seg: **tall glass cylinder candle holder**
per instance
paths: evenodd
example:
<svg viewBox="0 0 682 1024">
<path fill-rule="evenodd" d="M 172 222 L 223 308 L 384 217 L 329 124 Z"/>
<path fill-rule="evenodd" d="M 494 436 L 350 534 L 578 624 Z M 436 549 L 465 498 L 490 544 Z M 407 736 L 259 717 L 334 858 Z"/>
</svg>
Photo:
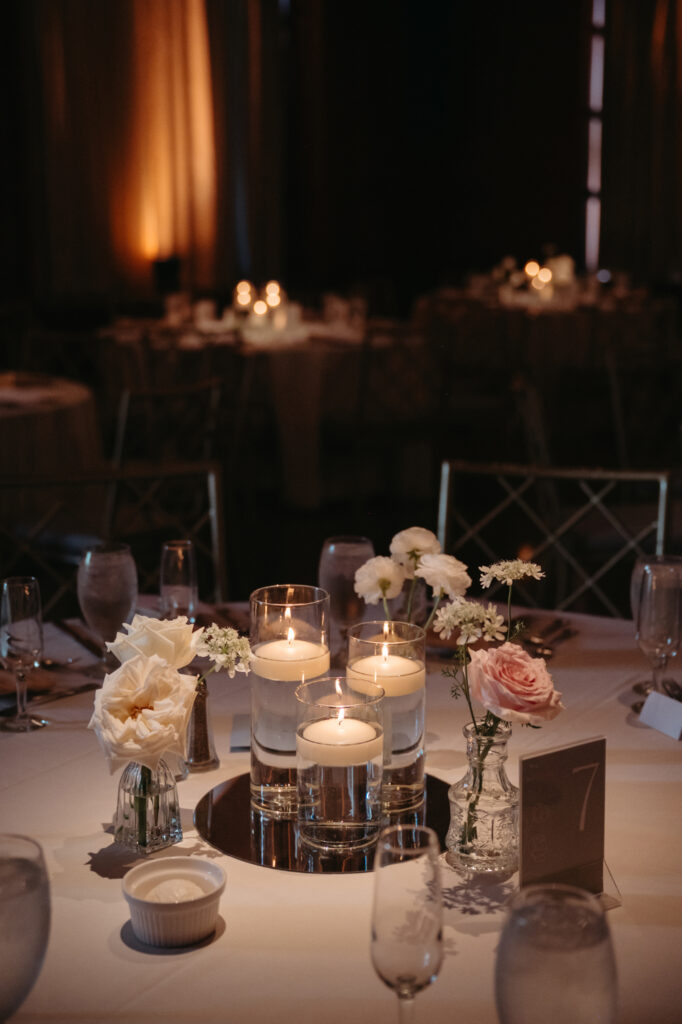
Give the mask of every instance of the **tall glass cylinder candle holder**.
<svg viewBox="0 0 682 1024">
<path fill-rule="evenodd" d="M 302 682 L 324 676 L 329 670 L 330 659 L 328 641 L 329 597 L 326 591 L 314 586 L 286 584 L 261 588 L 251 594 L 251 644 L 254 657 L 249 677 L 251 686 L 251 800 L 255 807 L 270 814 L 295 815 L 297 803 L 296 778 L 296 739 L 297 705 L 295 691 Z"/>
<path fill-rule="evenodd" d="M 341 678 L 327 677 L 313 682 L 302 683 L 297 689 L 298 719 L 296 742 L 298 803 L 298 826 L 301 842 L 318 849 L 335 852 L 363 848 L 376 842 L 381 826 L 381 789 L 383 769 L 383 729 L 381 723 L 382 688 L 368 681 L 359 692 Z"/>
<path fill-rule="evenodd" d="M 372 683 L 381 686 L 386 694 L 383 703 L 384 759 L 382 798 L 384 811 L 399 813 L 419 807 L 424 800 L 425 786 L 425 630 L 415 624 L 399 621 L 372 621 L 356 624 L 349 629 L 349 646 L 346 678 L 351 686 L 360 690 Z"/>
</svg>

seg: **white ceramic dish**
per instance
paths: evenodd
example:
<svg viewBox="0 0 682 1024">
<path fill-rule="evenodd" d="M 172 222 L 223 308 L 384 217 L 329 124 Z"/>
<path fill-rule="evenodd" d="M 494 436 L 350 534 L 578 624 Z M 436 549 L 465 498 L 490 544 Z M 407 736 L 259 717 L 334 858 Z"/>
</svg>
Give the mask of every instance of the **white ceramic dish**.
<svg viewBox="0 0 682 1024">
<path fill-rule="evenodd" d="M 227 882 L 223 869 L 216 863 L 196 857 L 169 857 L 162 860 L 146 862 L 131 869 L 123 878 L 122 889 L 130 909 L 132 927 L 137 938 L 146 944 L 162 947 L 173 947 L 191 945 L 204 939 L 215 930 L 220 898 Z M 157 886 L 165 883 L 164 888 L 177 879 L 201 890 L 201 895 L 178 902 L 157 901 L 147 898 Z"/>
</svg>

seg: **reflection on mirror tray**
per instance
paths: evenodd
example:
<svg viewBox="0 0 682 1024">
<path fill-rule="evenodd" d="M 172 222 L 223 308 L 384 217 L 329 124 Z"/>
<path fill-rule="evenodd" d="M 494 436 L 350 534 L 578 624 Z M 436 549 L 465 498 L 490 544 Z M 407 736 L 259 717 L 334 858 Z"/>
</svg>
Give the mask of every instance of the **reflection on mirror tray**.
<svg viewBox="0 0 682 1024">
<path fill-rule="evenodd" d="M 300 842 L 295 818 L 278 818 L 254 809 L 251 803 L 249 775 L 244 774 L 220 784 L 202 797 L 195 810 L 194 823 L 203 839 L 222 852 L 241 860 L 276 869 L 309 873 L 345 873 L 371 870 L 373 866 L 374 848 L 336 854 L 315 850 Z M 388 817 L 385 824 L 426 824 L 437 832 L 442 851 L 449 824 L 448 784 L 427 774 L 425 802 L 418 810 Z"/>
</svg>

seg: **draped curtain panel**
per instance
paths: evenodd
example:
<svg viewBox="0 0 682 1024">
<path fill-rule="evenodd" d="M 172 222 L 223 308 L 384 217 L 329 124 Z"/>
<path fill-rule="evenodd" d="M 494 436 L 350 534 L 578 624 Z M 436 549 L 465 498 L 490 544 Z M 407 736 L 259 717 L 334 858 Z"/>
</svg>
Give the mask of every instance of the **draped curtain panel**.
<svg viewBox="0 0 682 1024">
<path fill-rule="evenodd" d="M 607 10 L 606 39 L 606 75 L 604 101 L 603 194 L 601 264 L 630 272 L 640 281 L 653 280 L 664 282 L 682 273 L 682 61 L 682 0 L 657 0 L 647 3 L 609 3 Z"/>
</svg>

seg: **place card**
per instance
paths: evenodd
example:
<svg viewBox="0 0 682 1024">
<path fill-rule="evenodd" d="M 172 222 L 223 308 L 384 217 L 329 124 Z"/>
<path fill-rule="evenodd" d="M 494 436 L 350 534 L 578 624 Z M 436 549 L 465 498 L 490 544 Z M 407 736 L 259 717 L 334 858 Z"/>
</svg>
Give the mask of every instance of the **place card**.
<svg viewBox="0 0 682 1024">
<path fill-rule="evenodd" d="M 605 798 L 605 738 L 595 738 L 583 742 L 520 758 L 520 858 L 519 885 L 523 887 L 531 884 L 553 882 L 575 885 L 599 895 L 603 889 Z"/>
<path fill-rule="evenodd" d="M 639 716 L 639 721 L 669 736 L 676 741 L 682 737 L 682 702 L 673 699 L 664 694 L 654 691 L 648 695 Z"/>
</svg>

